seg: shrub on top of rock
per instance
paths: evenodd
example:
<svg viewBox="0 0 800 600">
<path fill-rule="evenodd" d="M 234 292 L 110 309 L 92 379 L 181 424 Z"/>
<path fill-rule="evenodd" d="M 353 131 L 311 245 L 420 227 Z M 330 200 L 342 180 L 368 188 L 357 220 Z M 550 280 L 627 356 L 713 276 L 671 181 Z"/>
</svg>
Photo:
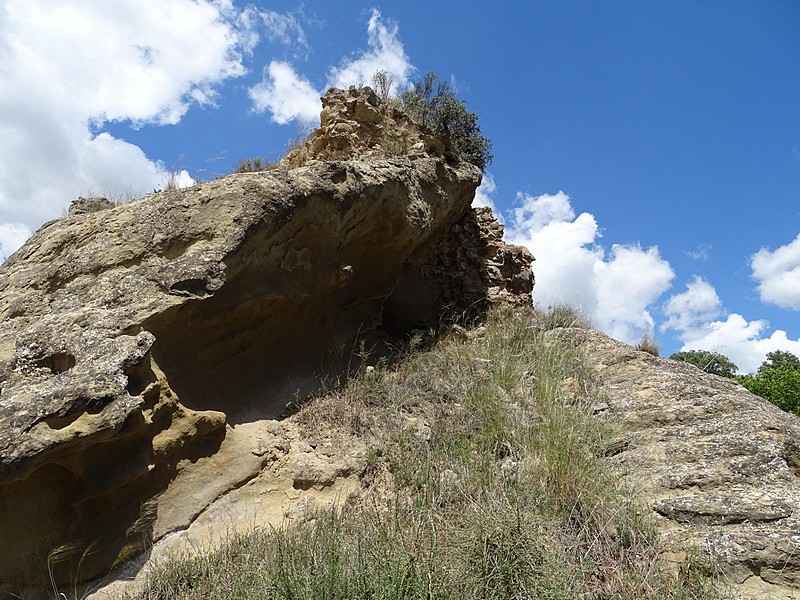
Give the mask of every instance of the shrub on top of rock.
<svg viewBox="0 0 800 600">
<path fill-rule="evenodd" d="M 400 94 L 396 101 L 397 105 L 417 122 L 439 134 L 449 134 L 455 149 L 464 159 L 482 169 L 492 162 L 491 141 L 482 135 L 476 113 L 467 110 L 464 99 L 458 99 L 448 83 L 440 80 L 434 72 L 429 72 L 420 80 L 413 84 L 413 88 Z M 378 73 L 375 80 L 380 81 Z"/>
</svg>

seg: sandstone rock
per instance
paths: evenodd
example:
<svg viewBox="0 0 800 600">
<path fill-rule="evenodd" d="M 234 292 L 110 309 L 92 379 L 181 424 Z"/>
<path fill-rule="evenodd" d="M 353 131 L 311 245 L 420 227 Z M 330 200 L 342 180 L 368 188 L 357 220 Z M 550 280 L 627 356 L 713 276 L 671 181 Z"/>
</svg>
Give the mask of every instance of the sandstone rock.
<svg viewBox="0 0 800 600">
<path fill-rule="evenodd" d="M 78 215 L 95 212 L 111 208 L 115 205 L 104 197 L 79 197 L 72 202 L 68 210 L 68 215 Z"/>
<path fill-rule="evenodd" d="M 274 433 L 273 425 L 291 399 L 316 389 L 322 379 L 345 368 L 357 336 L 371 341 L 479 310 L 494 299 L 530 302 L 530 254 L 503 245 L 489 213 L 469 211 L 481 172 L 451 153 L 447 140 L 431 140 L 400 113 L 383 105 L 367 89 L 330 92 L 324 100 L 323 127 L 306 145 L 300 167 L 285 162 L 268 172 L 236 174 L 191 188 L 152 194 L 137 202 L 97 211 L 78 207 L 62 219 L 44 225 L 0 270 L 0 539 L 15 541 L 0 548 L 0 588 L 34 597 L 48 577 L 48 553 L 67 544 L 84 555 L 79 574 L 67 563 L 50 565 L 56 582 L 71 583 L 106 573 L 116 559 L 186 530 L 208 508 L 292 455 L 293 465 L 281 467 L 293 493 L 321 493 L 358 474 L 359 461 L 342 463 L 313 454 L 297 456 L 299 442 Z"/>
<path fill-rule="evenodd" d="M 420 315 L 425 315 L 426 322 L 435 322 L 443 307 L 463 321 L 472 322 L 486 311 L 491 304 L 502 302 L 514 305 L 529 305 L 534 279 L 530 266 L 533 258 L 526 247 L 509 245 L 502 241 L 504 227 L 497 222 L 489 208 L 475 208 L 451 227 L 448 235 L 423 248 L 408 261 L 398 289 L 387 301 L 387 307 L 391 308 L 392 319 L 386 321 L 386 326 L 400 331 L 411 329 Z"/>
<path fill-rule="evenodd" d="M 355 158 L 406 156 L 413 160 L 426 157 L 444 158 L 451 162 L 459 160 L 448 137 L 435 136 L 428 130 L 416 124 L 403 112 L 381 101 L 371 88 L 351 88 L 347 90 L 332 89 L 323 97 L 320 127 L 314 131 L 307 141 L 289 153 L 280 162 L 285 165 L 294 166 L 313 160 L 347 160 Z"/>
<path fill-rule="evenodd" d="M 566 334 L 584 349 L 607 407 L 601 414 L 621 435 L 607 450 L 609 463 L 644 497 L 668 540 L 696 545 L 720 569 L 725 580 L 735 587 L 735 598 L 789 598 L 800 596 L 800 421 L 729 380 L 704 373 L 690 364 L 654 357 L 606 337 L 599 332 L 574 329 Z"/>
</svg>

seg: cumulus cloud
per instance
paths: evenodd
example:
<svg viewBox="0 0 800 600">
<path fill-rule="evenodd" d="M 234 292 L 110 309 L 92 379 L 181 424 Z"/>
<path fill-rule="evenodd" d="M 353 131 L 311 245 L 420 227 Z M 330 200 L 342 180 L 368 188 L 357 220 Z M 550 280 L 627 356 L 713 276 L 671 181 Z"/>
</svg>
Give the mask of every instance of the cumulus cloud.
<svg viewBox="0 0 800 600">
<path fill-rule="evenodd" d="M 583 213 L 576 216 L 568 196 L 561 191 L 556 194 L 535 196 L 520 193 L 517 197 L 518 207 L 511 211 L 508 221 L 507 238 L 513 243 L 526 245 L 536 258 L 536 285 L 533 298 L 537 304 L 545 306 L 567 302 L 580 307 L 598 327 L 620 340 L 630 343 L 638 342 L 643 334 L 652 332 L 654 321 L 649 308 L 669 287 L 675 273 L 655 247 L 644 249 L 636 245 L 612 245 L 610 252 L 596 242 L 602 236 L 593 214 Z"/>
<path fill-rule="evenodd" d="M 714 287 L 700 277 L 695 275 L 692 281 L 688 283 L 686 291 L 672 296 L 665 305 L 664 312 L 668 318 L 661 326 L 661 330 L 674 329 L 680 331 L 688 331 L 702 323 L 709 322 L 721 314 L 721 302 Z"/>
<path fill-rule="evenodd" d="M 328 81 L 329 86 L 344 88 L 351 85 L 369 84 L 373 74 L 379 70 L 384 70 L 397 86 L 403 87 L 408 81 L 410 75 L 414 70 L 405 52 L 404 47 L 398 36 L 398 27 L 396 23 L 382 20 L 379 10 L 373 9 L 368 25 L 368 50 L 364 51 L 355 59 L 343 61 L 339 66 L 331 69 L 329 74 Z"/>
<path fill-rule="evenodd" d="M 0 262 L 4 261 L 25 242 L 32 233 L 30 229 L 23 225 L 14 223 L 0 223 Z"/>
<path fill-rule="evenodd" d="M 767 353 L 774 350 L 784 350 L 800 356 L 800 340 L 792 340 L 784 330 L 776 330 L 768 336 L 763 336 L 769 325 L 765 320 L 748 321 L 740 315 L 735 313 L 730 315 L 723 321 L 712 321 L 682 332 L 681 337 L 684 342 L 682 350 L 710 350 L 718 352 L 728 357 L 737 365 L 740 372 L 745 373 L 755 372 L 765 358 Z"/>
<path fill-rule="evenodd" d="M 637 245 L 613 245 L 609 257 L 594 263 L 595 284 L 598 289 L 598 302 L 595 320 L 599 327 L 613 337 L 631 343 L 638 342 L 645 333 L 652 333 L 654 326 L 654 320 L 648 308 L 670 287 L 674 272 L 668 262 L 661 257 L 657 247 L 643 249 Z"/>
<path fill-rule="evenodd" d="M 162 163 L 148 159 L 138 147 L 100 131 L 105 122 L 125 120 L 138 124 L 176 124 L 192 104 L 214 104 L 218 83 L 246 72 L 241 59 L 256 44 L 253 13 L 236 10 L 228 0 L 166 0 L 155 4 L 146 0 L 77 0 L 54 3 L 41 0 L 7 0 L 0 9 L 0 139 L 0 214 L 4 254 L 19 241 L 19 235 L 8 235 L 9 231 L 33 230 L 44 221 L 59 215 L 73 197 L 81 193 L 136 194 L 162 186 L 169 174 Z M 190 181 L 184 172 L 179 179 Z"/>
<path fill-rule="evenodd" d="M 272 115 L 272 120 L 279 124 L 286 124 L 295 120 L 308 124 L 316 122 L 319 118 L 321 93 L 307 80 L 300 77 L 288 63 L 280 61 L 272 61 L 265 71 L 265 76 L 262 82 L 251 88 L 248 93 L 254 104 L 255 110 L 259 112 L 270 111 Z"/>
<path fill-rule="evenodd" d="M 800 234 L 793 241 L 780 247 L 773 251 L 763 248 L 751 257 L 752 276 L 758 283 L 758 290 L 762 301 L 771 303 L 784 308 L 800 310 Z"/>
<path fill-rule="evenodd" d="M 497 190 L 496 184 L 493 177 L 489 172 L 484 172 L 481 184 L 476 190 L 474 199 L 472 203 L 473 207 L 490 207 L 500 222 L 502 222 L 502 216 L 497 212 L 493 197 L 492 196 Z"/>
<path fill-rule="evenodd" d="M 567 195 L 560 191 L 554 195 L 543 194 L 537 197 L 519 193 L 516 200 L 521 204 L 508 215 L 506 235 L 510 242 L 527 246 L 536 258 L 536 272 L 537 282 L 533 296 L 537 304 L 547 306 L 566 302 L 577 306 L 592 314 L 597 308 L 597 289 L 594 283 L 594 264 L 602 260 L 603 251 L 593 245 L 596 238 L 600 236 L 597 224 L 592 214 L 584 213 L 576 217 Z"/>
<path fill-rule="evenodd" d="M 768 352 L 775 350 L 784 350 L 800 355 L 800 340 L 791 340 L 785 331 L 777 330 L 767 336 L 768 322 L 763 320 L 748 321 L 743 316 L 734 313 L 721 318 L 724 314 L 722 303 L 714 287 L 702 278 L 696 276 L 687 285 L 686 291 L 672 296 L 664 305 L 664 311 L 668 318 L 661 326 L 662 331 L 675 330 L 683 344 L 681 350 L 706 350 L 718 352 L 730 358 L 742 373 L 754 372 L 764 360 Z"/>
<path fill-rule="evenodd" d="M 319 99 L 328 87 L 346 88 L 351 85 L 369 84 L 374 73 L 379 70 L 384 70 L 398 89 L 408 85 L 409 77 L 415 69 L 410 62 L 399 37 L 397 24 L 390 21 L 384 21 L 379 11 L 373 9 L 368 25 L 368 38 L 367 49 L 329 69 L 324 89 L 316 88 L 307 77 L 300 75 L 290 63 L 282 61 L 272 61 L 265 70 L 262 81 L 248 90 L 256 112 L 270 112 L 273 121 L 280 124 L 298 121 L 308 125 L 317 122 L 321 108 Z"/>
</svg>

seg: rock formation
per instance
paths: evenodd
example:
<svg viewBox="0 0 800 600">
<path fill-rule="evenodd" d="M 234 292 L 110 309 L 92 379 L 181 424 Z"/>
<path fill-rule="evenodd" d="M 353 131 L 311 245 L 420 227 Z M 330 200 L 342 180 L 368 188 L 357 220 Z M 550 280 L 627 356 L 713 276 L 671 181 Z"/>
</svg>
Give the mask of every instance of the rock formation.
<svg viewBox="0 0 800 600">
<path fill-rule="evenodd" d="M 129 556 L 173 532 L 185 530 L 209 504 L 280 462 L 296 489 L 332 487 L 363 467 L 363 455 L 333 467 L 311 449 L 305 454 L 288 442 L 293 434 L 277 421 L 288 402 L 346 368 L 359 337 L 370 344 L 448 319 L 473 319 L 493 301 L 529 302 L 532 283 L 529 252 L 501 243 L 502 231 L 487 211 L 469 211 L 480 170 L 458 159 L 448 142 L 419 129 L 401 113 L 382 104 L 370 89 L 331 90 L 323 100 L 322 126 L 307 143 L 270 171 L 237 174 L 182 190 L 168 190 L 122 206 L 83 200 L 66 217 L 46 224 L 0 268 L 0 536 L 0 590 L 35 597 L 50 574 L 62 584 L 105 574 L 119 558 Z M 73 557 L 66 561 L 53 561 L 53 552 Z"/>
<path fill-rule="evenodd" d="M 728 379 L 704 373 L 688 363 L 656 358 L 611 339 L 599 332 L 573 329 L 568 336 L 583 349 L 606 403 L 596 411 L 621 435 L 607 451 L 610 464 L 648 504 L 665 538 L 688 550 L 693 546 L 714 565 L 736 598 L 800 598 L 800 421 Z"/>
</svg>

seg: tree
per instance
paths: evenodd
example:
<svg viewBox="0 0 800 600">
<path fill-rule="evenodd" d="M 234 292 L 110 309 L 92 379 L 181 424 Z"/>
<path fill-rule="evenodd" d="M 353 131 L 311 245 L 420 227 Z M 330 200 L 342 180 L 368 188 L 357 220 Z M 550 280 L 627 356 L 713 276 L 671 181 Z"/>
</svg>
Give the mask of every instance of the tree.
<svg viewBox="0 0 800 600">
<path fill-rule="evenodd" d="M 729 378 L 733 378 L 738 368 L 736 364 L 726 357 L 718 353 L 704 350 L 690 350 L 675 353 L 670 356 L 671 359 L 689 363 L 696 366 L 705 372 Z"/>
<path fill-rule="evenodd" d="M 778 367 L 782 365 L 786 365 L 796 369 L 800 369 L 800 358 L 787 351 L 776 350 L 766 354 L 767 358 L 761 365 L 758 370 L 760 372 L 764 370 Z"/>
<path fill-rule="evenodd" d="M 786 411 L 800 416 L 800 358 L 789 352 L 778 350 L 767 354 L 767 359 L 762 364 L 755 375 L 746 375 L 738 378 L 739 383 L 752 392 L 760 396 Z"/>
<path fill-rule="evenodd" d="M 430 72 L 414 84 L 412 89 L 404 92 L 398 98 L 399 107 L 420 124 L 433 130 L 437 133 L 448 133 L 454 147 L 464 159 L 483 169 L 492 162 L 491 141 L 483 136 L 479 127 L 477 115 L 466 108 L 465 101 L 457 98 L 447 82 L 439 80 L 435 73 Z"/>
</svg>

